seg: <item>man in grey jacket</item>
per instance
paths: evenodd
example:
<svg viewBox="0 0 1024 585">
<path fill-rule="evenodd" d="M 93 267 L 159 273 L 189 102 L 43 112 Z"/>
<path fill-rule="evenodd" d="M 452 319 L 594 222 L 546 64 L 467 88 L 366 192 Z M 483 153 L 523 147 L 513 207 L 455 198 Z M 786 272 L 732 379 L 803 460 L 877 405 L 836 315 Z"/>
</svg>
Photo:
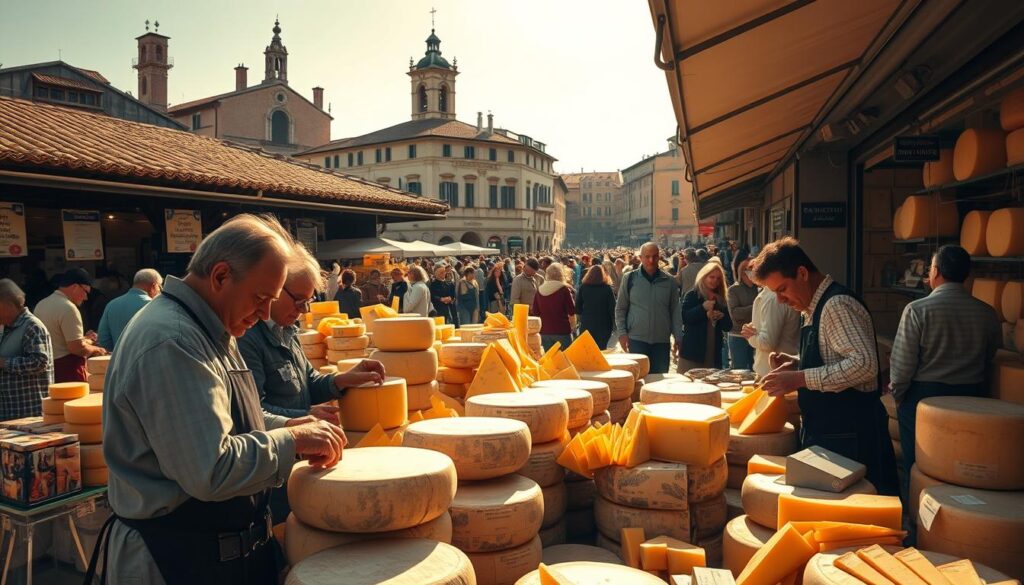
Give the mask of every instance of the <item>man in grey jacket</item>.
<svg viewBox="0 0 1024 585">
<path fill-rule="evenodd" d="M 533 300 L 538 291 L 538 287 L 544 282 L 543 276 L 539 273 L 540 265 L 537 259 L 533 258 L 528 258 L 524 263 L 522 272 L 513 278 L 512 283 L 510 301 L 511 305 L 518 304 L 524 304 L 532 307 Z"/>
<path fill-rule="evenodd" d="M 620 286 L 615 311 L 616 328 L 620 333 L 619 342 L 624 351 L 647 355 L 651 363 L 650 373 L 666 373 L 670 365 L 670 340 L 674 338 L 677 342 L 681 334 L 682 318 L 679 305 L 680 297 L 678 286 L 671 276 L 660 269 L 660 249 L 654 242 L 648 242 L 642 246 L 640 252 L 642 264 L 638 269 L 626 273 Z"/>
</svg>

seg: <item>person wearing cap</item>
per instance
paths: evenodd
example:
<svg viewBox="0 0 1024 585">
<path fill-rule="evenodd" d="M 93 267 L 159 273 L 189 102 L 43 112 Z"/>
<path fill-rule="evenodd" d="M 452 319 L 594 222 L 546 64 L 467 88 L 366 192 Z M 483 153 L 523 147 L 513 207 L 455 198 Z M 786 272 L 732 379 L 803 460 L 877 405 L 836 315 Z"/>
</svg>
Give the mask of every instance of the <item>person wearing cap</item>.
<svg viewBox="0 0 1024 585">
<path fill-rule="evenodd" d="M 95 343 L 95 332 L 85 333 L 79 307 L 87 298 L 91 289 L 91 280 L 89 274 L 81 268 L 73 268 L 64 273 L 59 280 L 58 289 L 37 304 L 34 311 L 35 315 L 45 326 L 50 336 L 53 349 L 54 377 L 56 382 L 83 382 L 87 380 L 86 361 L 89 357 L 107 355 L 108 351 Z"/>
<path fill-rule="evenodd" d="M 49 384 L 53 382 L 52 348 L 46 327 L 25 307 L 25 294 L 11 279 L 0 279 L 0 325 L 4 329 L 0 338 L 0 420 L 10 420 L 41 415 L 41 399 L 46 396 Z"/>
</svg>

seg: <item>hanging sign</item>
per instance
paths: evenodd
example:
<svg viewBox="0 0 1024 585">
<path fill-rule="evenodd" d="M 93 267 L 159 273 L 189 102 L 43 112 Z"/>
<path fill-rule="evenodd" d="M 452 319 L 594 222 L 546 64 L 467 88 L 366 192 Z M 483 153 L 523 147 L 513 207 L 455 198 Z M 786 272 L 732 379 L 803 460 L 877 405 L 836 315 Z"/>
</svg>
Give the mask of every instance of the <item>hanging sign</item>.
<svg viewBox="0 0 1024 585">
<path fill-rule="evenodd" d="M 801 221 L 800 226 L 803 228 L 845 228 L 847 224 L 846 217 L 846 202 L 801 202 Z"/>
<path fill-rule="evenodd" d="M 165 209 L 165 227 L 168 253 L 194 253 L 202 239 L 202 229 L 201 212 L 197 210 Z"/>
<path fill-rule="evenodd" d="M 306 247 L 309 251 L 314 252 L 317 250 L 318 235 L 318 227 L 316 223 L 310 220 L 297 219 L 296 222 L 296 239 Z"/>
<path fill-rule="evenodd" d="M 14 203 L 0 202 L 0 257 L 21 257 L 27 255 L 27 239 L 25 223 L 25 206 L 21 203 Z"/>
<path fill-rule="evenodd" d="M 104 259 L 100 218 L 100 212 L 96 210 L 75 210 L 61 209 L 66 260 L 79 261 L 100 260 Z"/>
<path fill-rule="evenodd" d="M 925 162 L 938 161 L 940 157 L 941 140 L 939 136 L 898 136 L 894 138 L 893 149 L 893 162 Z"/>
</svg>

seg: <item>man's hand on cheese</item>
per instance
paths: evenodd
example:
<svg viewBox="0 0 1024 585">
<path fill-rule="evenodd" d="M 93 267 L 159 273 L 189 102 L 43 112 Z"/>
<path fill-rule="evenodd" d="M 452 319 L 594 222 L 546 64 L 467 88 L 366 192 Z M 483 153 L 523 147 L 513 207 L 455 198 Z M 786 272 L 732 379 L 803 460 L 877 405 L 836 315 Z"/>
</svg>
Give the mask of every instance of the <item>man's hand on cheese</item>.
<svg viewBox="0 0 1024 585">
<path fill-rule="evenodd" d="M 340 389 L 358 386 L 369 383 L 376 385 L 382 384 L 386 376 L 385 369 L 382 363 L 376 360 L 364 359 L 357 365 L 345 372 L 336 374 L 335 379 L 335 386 Z"/>
<path fill-rule="evenodd" d="M 805 386 L 806 382 L 803 371 L 795 370 L 789 370 L 780 368 L 772 371 L 761 380 L 761 388 L 771 396 L 780 396 Z"/>
<path fill-rule="evenodd" d="M 322 420 L 287 427 L 294 438 L 296 454 L 302 458 L 307 459 L 312 466 L 327 468 L 333 467 L 341 460 L 343 450 L 348 441 L 343 430 L 338 426 Z"/>
</svg>

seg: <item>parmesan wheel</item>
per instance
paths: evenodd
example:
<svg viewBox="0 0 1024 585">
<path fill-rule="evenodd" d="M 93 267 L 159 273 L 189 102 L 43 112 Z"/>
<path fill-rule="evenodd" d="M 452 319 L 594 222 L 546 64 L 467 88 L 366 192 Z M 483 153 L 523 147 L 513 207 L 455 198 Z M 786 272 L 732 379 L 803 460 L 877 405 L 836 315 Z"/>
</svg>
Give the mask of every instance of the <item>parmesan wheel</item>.
<svg viewBox="0 0 1024 585">
<path fill-rule="evenodd" d="M 305 330 L 297 333 L 296 336 L 300 343 L 303 347 L 323 344 L 325 337 L 316 330 Z"/>
<path fill-rule="evenodd" d="M 464 368 L 453 368 L 445 366 L 437 367 L 437 380 L 442 383 L 457 384 L 466 385 L 472 383 L 476 370 Z"/>
<path fill-rule="evenodd" d="M 959 234 L 959 218 L 956 204 L 937 195 L 914 195 L 907 198 L 902 205 L 900 219 L 903 223 L 905 232 L 905 239 L 934 237 L 939 236 L 955 236 Z"/>
<path fill-rule="evenodd" d="M 617 370 L 630 372 L 635 381 L 643 378 L 640 376 L 641 368 L 639 362 L 631 359 L 622 357 L 618 354 L 604 356 L 606 360 L 613 370 Z"/>
<path fill-rule="evenodd" d="M 595 499 L 594 506 L 595 522 L 600 533 L 612 540 L 619 541 L 622 528 L 633 527 L 642 527 L 647 535 L 661 535 L 670 536 L 686 542 L 690 540 L 690 523 L 689 510 L 660 510 L 636 508 L 617 504 L 599 496 Z"/>
<path fill-rule="evenodd" d="M 722 533 L 728 520 L 728 506 L 724 492 L 720 492 L 717 496 L 705 501 L 691 504 L 689 509 L 691 538 L 710 538 Z"/>
<path fill-rule="evenodd" d="M 476 395 L 467 399 L 465 405 L 465 415 L 472 417 L 494 417 L 507 418 L 521 421 L 528 425 L 533 443 L 545 443 L 561 438 L 567 430 L 568 416 L 568 408 L 565 400 L 551 394 L 540 392 L 504 392 L 500 393 Z"/>
<path fill-rule="evenodd" d="M 86 468 L 82 469 L 82 478 L 83 486 L 88 487 L 93 487 L 107 485 L 108 483 L 108 467 L 98 467 L 96 468 Z"/>
<path fill-rule="evenodd" d="M 518 471 L 529 459 L 531 440 L 529 429 L 526 424 L 516 420 L 486 417 L 461 417 L 426 420 L 410 424 L 404 435 L 403 445 L 437 451 L 447 454 L 454 462 L 460 480 L 475 480 L 490 479 Z"/>
<path fill-rule="evenodd" d="M 545 529 L 550 528 L 558 522 L 562 520 L 567 510 L 567 491 L 564 482 L 560 482 L 546 487 L 541 488 L 543 495 L 543 518 L 541 527 Z"/>
<path fill-rule="evenodd" d="M 440 354 L 440 362 L 447 367 L 454 368 L 472 369 L 479 367 L 483 353 L 487 346 L 485 343 L 450 343 L 443 345 Z"/>
<path fill-rule="evenodd" d="M 89 394 L 89 387 L 87 383 L 83 382 L 61 382 L 48 385 L 48 393 L 49 397 L 58 400 L 69 400 L 81 398 Z"/>
<path fill-rule="evenodd" d="M 995 211 L 990 215 L 986 229 L 986 244 L 989 254 L 994 257 L 1016 256 L 1024 255 L 1024 208 L 1004 208 Z"/>
<path fill-rule="evenodd" d="M 819 500 L 841 500 L 852 494 L 876 494 L 875 486 L 863 479 L 840 493 L 829 492 L 807 488 L 786 485 L 784 475 L 754 473 L 746 476 L 741 492 L 743 510 L 750 519 L 765 527 L 774 527 L 778 525 L 778 500 L 780 494 L 790 494 L 805 498 Z"/>
<path fill-rule="evenodd" d="M 722 403 L 720 389 L 715 385 L 699 382 L 688 382 L 669 379 L 644 385 L 640 392 L 640 401 L 645 404 L 652 404 L 670 402 L 705 404 L 710 406 L 721 407 Z"/>
<path fill-rule="evenodd" d="M 903 240 L 908 239 L 906 227 L 902 217 L 902 212 L 903 208 L 901 204 L 895 210 L 892 222 L 893 228 L 893 235 L 896 240 Z"/>
<path fill-rule="evenodd" d="M 650 374 L 650 359 L 646 354 L 630 353 L 618 353 L 607 356 L 612 357 L 623 358 L 635 361 L 639 364 L 640 370 L 638 378 L 642 380 Z"/>
<path fill-rule="evenodd" d="M 349 350 L 343 351 L 327 350 L 325 357 L 328 363 L 336 363 L 343 360 L 352 359 L 359 359 L 367 357 L 367 351 L 364 349 L 359 349 L 357 350 Z"/>
<path fill-rule="evenodd" d="M 92 445 L 80 445 L 80 452 L 81 468 L 86 469 L 106 468 L 106 463 L 103 453 L 103 448 L 102 444 L 94 444 Z"/>
<path fill-rule="evenodd" d="M 311 526 L 325 530 L 344 532 L 381 532 L 409 528 L 433 520 L 448 510 L 456 491 L 456 469 L 450 458 L 440 453 L 405 447 L 368 447 L 348 450 L 338 465 L 330 469 L 316 469 L 304 461 L 296 463 L 288 480 L 288 493 L 291 509 L 298 519 Z"/>
<path fill-rule="evenodd" d="M 987 225 L 992 212 L 984 210 L 972 210 L 965 216 L 961 230 L 960 237 L 960 245 L 972 256 L 989 256 L 987 245 Z"/>
<path fill-rule="evenodd" d="M 86 369 L 88 374 L 99 375 L 104 375 L 108 368 L 112 356 L 108 355 L 104 356 L 99 356 L 91 357 L 86 360 Z"/>
<path fill-rule="evenodd" d="M 562 399 L 566 402 L 568 413 L 567 428 L 576 428 L 588 424 L 593 413 L 593 395 L 587 391 L 575 388 L 556 388 L 552 387 L 546 388 L 531 387 L 524 390 L 528 392 L 543 392 Z"/>
<path fill-rule="evenodd" d="M 917 407 L 916 463 L 922 473 L 937 479 L 962 486 L 996 490 L 1024 490 L 1024 450 L 1019 447 L 1024 444 L 1024 406 L 994 399 L 969 397 L 938 397 L 922 400 Z"/>
<path fill-rule="evenodd" d="M 344 351 L 361 350 L 367 348 L 369 344 L 369 338 L 364 335 L 363 336 L 347 337 L 331 337 L 326 339 L 326 343 L 328 350 L 339 351 Z"/>
<path fill-rule="evenodd" d="M 709 500 L 721 494 L 725 487 L 727 471 L 726 459 L 723 457 L 713 465 L 704 467 L 655 461 L 648 461 L 631 468 L 620 466 L 608 466 L 595 471 L 595 482 L 598 493 L 603 497 L 618 504 L 647 509 L 686 510 L 690 503 Z"/>
<path fill-rule="evenodd" d="M 1007 166 L 1014 166 L 1024 164 L 1024 127 L 1009 133 L 1006 138 L 1007 162 Z"/>
<path fill-rule="evenodd" d="M 730 465 L 745 466 L 753 455 L 772 455 L 785 456 L 796 452 L 800 449 L 797 433 L 791 424 L 787 423 L 782 432 L 753 435 L 741 435 L 736 427 L 731 427 L 727 456 Z"/>
<path fill-rule="evenodd" d="M 365 325 L 361 323 L 351 323 L 353 324 L 341 325 L 336 325 L 331 328 L 332 336 L 335 338 L 352 338 L 365 337 L 367 330 Z"/>
<path fill-rule="evenodd" d="M 649 384 L 667 379 L 684 379 L 684 381 L 693 381 L 693 379 L 685 375 L 678 373 L 671 372 L 667 373 L 649 374 L 644 377 L 645 384 Z"/>
<path fill-rule="evenodd" d="M 466 555 L 453 546 L 432 540 L 414 538 L 402 539 L 385 539 L 350 544 L 327 549 L 308 557 L 290 568 L 284 585 L 324 585 L 332 583 L 343 583 L 347 585 L 473 585 L 480 582 L 474 578 L 474 569 Z"/>
<path fill-rule="evenodd" d="M 840 556 L 849 552 L 856 552 L 859 547 L 839 549 L 825 553 L 818 553 L 808 561 L 803 572 L 803 585 L 863 585 L 862 581 L 853 577 L 834 565 L 834 561 Z M 979 576 L 987 583 L 992 584 L 1009 585 L 1015 582 L 1005 575 L 972 559 L 972 563 Z M 957 561 L 956 557 L 927 550 L 922 546 L 918 551 L 934 565 L 938 566 Z M 898 552 L 901 547 L 887 546 L 882 547 L 891 554 Z M 954 583 L 950 585 L 970 585 L 966 583 Z"/>
<path fill-rule="evenodd" d="M 569 481 L 567 477 L 566 483 L 567 495 L 567 509 L 571 511 L 580 510 L 591 510 L 597 493 L 595 481 L 585 479 L 578 481 Z"/>
<path fill-rule="evenodd" d="M 435 323 L 429 317 L 398 317 L 378 319 L 373 324 L 374 335 L 373 340 L 375 347 L 385 351 L 400 352 L 420 351 L 432 349 L 435 339 Z"/>
<path fill-rule="evenodd" d="M 430 398 L 435 392 L 439 392 L 439 383 L 435 380 L 431 380 L 425 383 L 410 385 L 407 386 L 408 404 L 409 411 L 430 409 L 432 405 Z"/>
<path fill-rule="evenodd" d="M 573 585 L 665 585 L 665 581 L 650 573 L 618 564 L 606 562 L 575 561 L 557 564 L 552 567 Z M 549 582 L 541 579 L 538 569 L 532 571 L 517 581 L 514 585 L 542 585 Z"/>
<path fill-rule="evenodd" d="M 388 376 L 397 376 L 405 379 L 408 385 L 425 384 L 435 380 L 437 375 L 438 361 L 437 354 L 431 349 L 420 351 L 392 352 L 380 350 L 374 351 L 369 358 L 379 361 L 383 364 Z M 410 405 L 410 408 L 420 408 Z"/>
<path fill-rule="evenodd" d="M 1004 96 L 1000 106 L 1000 121 L 1002 129 L 1008 132 L 1022 128 L 1024 128 L 1024 89 L 1018 89 Z"/>
<path fill-rule="evenodd" d="M 348 544 L 378 539 L 421 538 L 450 544 L 452 535 L 452 516 L 446 512 L 436 518 L 423 524 L 400 530 L 377 533 L 354 533 L 327 531 L 309 526 L 300 521 L 293 513 L 288 516 L 286 522 L 286 537 L 283 547 L 288 564 L 293 566 L 309 556 L 326 549 Z"/>
<path fill-rule="evenodd" d="M 102 424 L 78 424 L 69 422 L 65 422 L 63 426 L 63 432 L 69 434 L 78 434 L 80 444 L 98 444 L 102 443 Z"/>
<path fill-rule="evenodd" d="M 545 549 L 550 546 L 566 544 L 567 538 L 567 522 L 565 518 L 561 516 L 554 524 L 549 527 L 541 529 L 537 534 L 541 540 L 542 545 Z"/>
<path fill-rule="evenodd" d="M 545 501 L 542 490 L 535 482 L 517 474 L 511 474 L 500 478 L 483 481 L 460 483 L 450 509 L 453 522 L 452 544 L 464 552 L 479 552 L 503 550 L 522 545 L 532 540 L 542 526 L 545 510 Z"/>
<path fill-rule="evenodd" d="M 620 400 L 631 398 L 633 392 L 635 380 L 631 373 L 618 370 L 610 370 L 608 371 L 583 371 L 579 372 L 579 376 L 583 380 L 603 382 L 608 385 L 610 393 L 610 400 Z"/>
<path fill-rule="evenodd" d="M 953 182 L 955 178 L 953 166 L 954 156 L 954 149 L 950 148 L 940 149 L 938 161 L 926 162 L 923 169 L 923 183 L 925 188 L 935 187 L 943 184 Z"/>
<path fill-rule="evenodd" d="M 611 422 L 620 424 L 624 422 L 628 416 L 629 412 L 633 409 L 633 401 L 630 399 L 611 401 L 608 409 L 609 417 Z"/>
<path fill-rule="evenodd" d="M 774 534 L 776 530 L 767 528 L 756 523 L 747 516 L 743 515 L 728 522 L 724 531 L 723 548 L 723 567 L 731 571 L 736 575 L 740 574 L 754 555 L 761 549 Z"/>
<path fill-rule="evenodd" d="M 621 565 L 622 561 L 615 555 L 602 548 L 592 546 L 576 544 L 566 544 L 543 548 L 543 562 L 547 565 L 551 565 L 574 561 L 586 561 Z"/>
<path fill-rule="evenodd" d="M 91 394 L 82 398 L 68 401 L 64 405 L 64 418 L 66 422 L 84 425 L 99 425 L 102 421 L 102 404 L 103 394 Z"/>
<path fill-rule="evenodd" d="M 1024 281 L 1010 281 L 1005 284 L 1002 293 L 1000 306 L 1001 316 L 1003 320 L 1014 325 L 1021 316 L 1022 307 L 1024 307 Z"/>
<path fill-rule="evenodd" d="M 1001 129 L 989 128 L 966 129 L 957 140 L 954 153 L 954 174 L 956 179 L 960 181 L 987 174 L 1000 169 L 1006 166 L 1007 157 L 1005 139 L 1005 134 Z"/>
<path fill-rule="evenodd" d="M 509 549 L 496 551 L 471 553 L 467 554 L 473 566 L 477 585 L 514 585 L 520 578 L 536 568 L 542 560 L 542 544 L 539 536 L 535 536 L 532 540 L 520 546 Z"/>
<path fill-rule="evenodd" d="M 387 377 L 380 386 L 369 384 L 348 388 L 338 400 L 341 424 L 344 428 L 363 432 L 371 430 L 377 423 L 384 428 L 395 428 L 405 423 L 408 409 L 407 386 L 404 379 L 396 377 Z"/>
<path fill-rule="evenodd" d="M 311 360 L 318 359 L 326 359 L 327 349 L 325 343 L 317 343 L 319 344 L 301 345 L 302 350 L 306 358 Z"/>
<path fill-rule="evenodd" d="M 561 454 L 565 446 L 562 440 L 556 440 L 532 445 L 530 454 L 526 463 L 517 473 L 532 480 L 542 487 L 546 487 L 561 483 L 565 477 L 565 469 L 557 463 L 557 459 Z"/>
<path fill-rule="evenodd" d="M 532 386 L 536 388 L 547 388 L 574 389 L 586 391 L 592 395 L 593 402 L 592 413 L 601 413 L 608 409 L 611 401 L 611 395 L 609 386 L 606 382 L 582 380 L 546 380 L 535 382 Z"/>
</svg>

